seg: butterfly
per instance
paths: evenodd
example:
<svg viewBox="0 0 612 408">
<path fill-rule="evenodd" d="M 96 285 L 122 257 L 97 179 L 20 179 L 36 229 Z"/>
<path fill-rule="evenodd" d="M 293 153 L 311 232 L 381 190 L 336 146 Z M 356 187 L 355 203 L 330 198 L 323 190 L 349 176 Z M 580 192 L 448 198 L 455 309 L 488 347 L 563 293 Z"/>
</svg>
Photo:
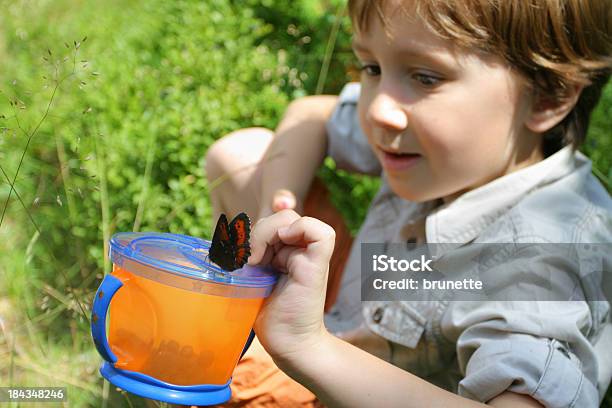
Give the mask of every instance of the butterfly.
<svg viewBox="0 0 612 408">
<path fill-rule="evenodd" d="M 228 225 L 228 220 L 225 214 L 221 214 L 217 222 L 211 245 L 208 258 L 225 270 L 230 271 L 241 268 L 246 262 L 251 253 L 249 240 L 250 236 L 251 224 L 250 218 L 244 213 L 239 213 Z"/>
</svg>

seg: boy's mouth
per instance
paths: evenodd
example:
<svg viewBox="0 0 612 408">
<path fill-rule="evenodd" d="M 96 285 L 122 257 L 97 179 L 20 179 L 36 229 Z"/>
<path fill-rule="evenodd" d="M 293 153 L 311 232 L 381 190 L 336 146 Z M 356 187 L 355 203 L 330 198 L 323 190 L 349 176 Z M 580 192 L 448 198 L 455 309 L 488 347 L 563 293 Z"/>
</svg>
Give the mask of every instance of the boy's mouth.
<svg viewBox="0 0 612 408">
<path fill-rule="evenodd" d="M 382 150 L 381 149 L 382 157 L 382 164 L 385 169 L 389 171 L 394 171 L 405 170 L 417 164 L 420 160 L 422 156 L 416 153 L 394 153 Z"/>
</svg>

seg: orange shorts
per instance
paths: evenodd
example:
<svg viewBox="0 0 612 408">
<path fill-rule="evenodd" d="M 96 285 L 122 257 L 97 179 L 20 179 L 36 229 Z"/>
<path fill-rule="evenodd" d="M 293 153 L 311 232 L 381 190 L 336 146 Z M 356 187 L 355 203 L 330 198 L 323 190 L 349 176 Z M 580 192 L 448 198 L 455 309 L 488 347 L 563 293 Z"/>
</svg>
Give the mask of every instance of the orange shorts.
<svg viewBox="0 0 612 408">
<path fill-rule="evenodd" d="M 232 394 L 230 401 L 220 406 L 228 408 L 246 407 L 253 408 L 266 408 L 279 407 L 286 408 L 323 407 L 314 394 L 288 376 L 277 367 L 259 342 L 255 339 L 248 351 L 238 364 L 234 372 L 231 386 Z"/>
</svg>

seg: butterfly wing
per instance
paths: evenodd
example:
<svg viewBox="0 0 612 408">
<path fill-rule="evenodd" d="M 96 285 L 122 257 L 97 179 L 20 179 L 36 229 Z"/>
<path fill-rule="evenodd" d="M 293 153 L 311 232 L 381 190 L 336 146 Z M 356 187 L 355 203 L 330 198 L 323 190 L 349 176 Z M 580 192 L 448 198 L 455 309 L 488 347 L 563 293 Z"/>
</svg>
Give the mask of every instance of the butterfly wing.
<svg viewBox="0 0 612 408">
<path fill-rule="evenodd" d="M 235 269 L 241 268 L 247 261 L 249 256 L 251 255 L 249 239 L 250 239 L 251 223 L 250 218 L 244 213 L 239 213 L 232 221 L 229 227 L 229 232 L 233 249 L 233 256 Z"/>
<path fill-rule="evenodd" d="M 233 270 L 234 262 L 233 247 L 227 218 L 225 214 L 221 214 L 217 222 L 211 245 L 209 252 L 209 258 L 215 263 L 225 270 Z"/>
</svg>

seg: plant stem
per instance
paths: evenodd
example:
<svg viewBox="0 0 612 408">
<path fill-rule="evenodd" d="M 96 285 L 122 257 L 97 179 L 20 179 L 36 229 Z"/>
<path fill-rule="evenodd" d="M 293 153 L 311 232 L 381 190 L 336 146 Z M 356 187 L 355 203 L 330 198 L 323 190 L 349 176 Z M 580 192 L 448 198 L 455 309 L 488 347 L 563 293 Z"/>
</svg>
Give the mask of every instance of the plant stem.
<svg viewBox="0 0 612 408">
<path fill-rule="evenodd" d="M 341 3 L 338 7 L 335 18 L 334 24 L 331 31 L 328 41 L 321 69 L 317 83 L 315 94 L 318 95 L 322 93 L 331 61 L 336 42 L 337 36 L 341 22 L 341 18 L 344 13 L 345 7 L 344 3 Z"/>
<path fill-rule="evenodd" d="M 111 269 L 110 265 L 109 254 L 110 227 L 109 223 L 110 217 L 110 209 L 106 176 L 106 151 L 99 140 L 100 133 L 96 130 L 94 137 L 94 145 L 97 168 L 99 178 L 100 196 L 100 201 L 102 216 L 102 228 L 104 252 L 104 272 L 105 274 L 109 273 Z"/>
<path fill-rule="evenodd" d="M 157 137 L 157 132 L 151 132 L 151 137 L 149 145 L 147 150 L 147 154 L 145 170 L 142 181 L 142 189 L 138 205 L 133 227 L 133 232 L 138 232 L 140 228 L 141 223 L 147 198 L 150 181 L 152 167 L 155 155 L 155 145 Z"/>
<path fill-rule="evenodd" d="M 64 192 L 66 196 L 70 222 L 73 227 L 77 224 L 78 216 L 74 200 L 71 192 L 71 184 L 70 175 L 68 169 L 69 167 L 66 159 L 66 155 L 63 140 L 56 133 L 55 138 L 57 155 L 60 166 L 60 172 L 62 179 L 62 183 L 64 187 Z M 75 239 L 77 257 L 79 264 L 81 277 L 84 277 L 88 275 L 85 265 L 85 261 L 83 257 L 83 246 L 82 241 L 79 236 L 75 237 L 74 234 L 71 238 Z"/>
<path fill-rule="evenodd" d="M 40 229 L 39 228 L 28 209 L 25 205 L 20 195 L 16 189 L 15 189 L 13 184 L 12 184 L 8 175 L 5 171 L 2 166 L 0 166 L 0 170 L 3 174 L 8 183 L 15 192 L 16 195 L 19 201 L 26 212 L 31 222 L 38 233 L 40 233 Z"/>
</svg>

